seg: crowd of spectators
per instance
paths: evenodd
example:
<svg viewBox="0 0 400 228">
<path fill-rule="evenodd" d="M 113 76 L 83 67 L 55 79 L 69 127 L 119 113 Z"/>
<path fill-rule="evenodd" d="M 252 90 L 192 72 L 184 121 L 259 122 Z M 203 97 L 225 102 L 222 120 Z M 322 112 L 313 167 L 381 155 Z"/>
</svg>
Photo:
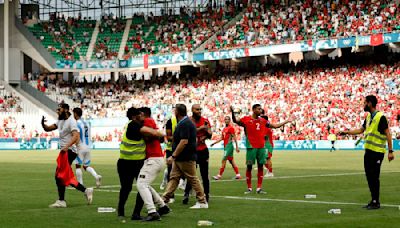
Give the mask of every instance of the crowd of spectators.
<svg viewBox="0 0 400 228">
<path fill-rule="evenodd" d="M 287 6 L 283 6 L 279 4 L 269 4 L 263 0 L 249 4 L 244 12 L 243 17 L 227 30 L 220 33 L 215 41 L 210 42 L 206 45 L 206 49 L 211 50 L 249 46 L 257 46 L 287 43 L 293 43 L 298 41 L 344 37 L 373 34 L 396 31 L 400 31 L 400 2 L 396 0 L 385 0 L 381 1 L 373 0 L 342 0 L 344 1 L 332 0 L 325 1 L 317 0 L 293 1 L 293 3 Z"/>
<path fill-rule="evenodd" d="M 95 27 L 96 22 L 93 20 L 89 20 L 85 18 L 81 18 L 81 14 L 77 17 L 65 17 L 64 14 L 57 13 L 53 13 L 50 17 L 49 21 L 43 21 L 38 24 L 42 29 L 42 31 L 39 31 L 39 41 L 46 42 L 48 51 L 57 53 L 65 59 L 70 60 L 79 60 L 85 56 L 81 56 L 81 48 L 85 47 L 84 49 L 86 50 L 89 45 L 91 38 L 91 32 Z M 46 40 L 46 36 L 50 36 L 50 40 Z M 86 51 L 83 53 L 85 55 Z"/>
<path fill-rule="evenodd" d="M 153 16 L 152 14 L 146 18 L 146 23 L 142 24 L 132 24 L 131 29 L 137 32 L 131 35 L 128 39 L 131 43 L 131 47 L 125 46 L 125 54 L 124 58 L 128 58 L 136 53 L 140 55 L 145 54 L 162 54 L 180 52 L 192 52 L 210 37 L 219 32 L 222 27 L 232 18 L 238 13 L 239 6 L 235 5 L 233 1 L 227 1 L 223 8 L 215 5 L 210 5 L 204 9 L 197 9 L 181 7 L 179 11 L 179 15 L 176 15 L 171 11 L 160 16 Z M 144 34 L 142 29 L 146 24 L 153 28 L 150 34 Z"/>
<path fill-rule="evenodd" d="M 274 131 L 276 139 L 325 139 L 331 130 L 344 130 L 362 124 L 365 114 L 362 110 L 362 104 L 365 96 L 371 94 L 377 95 L 379 99 L 378 109 L 386 114 L 396 137 L 400 132 L 399 126 L 400 104 L 399 92 L 400 78 L 400 58 L 398 54 L 392 61 L 384 64 L 366 62 L 353 65 L 340 60 L 332 61 L 303 62 L 296 65 L 291 64 L 271 67 L 267 67 L 256 72 L 233 72 L 217 73 L 212 76 L 195 76 L 166 74 L 150 80 L 130 80 L 140 78 L 129 75 L 122 75 L 114 82 L 97 80 L 92 83 L 67 84 L 59 91 L 66 91 L 73 100 L 85 110 L 85 118 L 101 118 L 124 117 L 128 108 L 133 106 L 138 107 L 147 106 L 152 108 L 154 117 L 160 126 L 164 126 L 171 113 L 173 105 L 177 103 L 184 103 L 188 105 L 199 104 L 203 107 L 203 115 L 210 119 L 214 132 L 218 135 L 223 127 L 223 117 L 230 114 L 229 108 L 230 104 L 241 111 L 240 116 L 251 113 L 251 106 L 255 103 L 260 103 L 266 111 L 272 122 L 280 122 L 287 119 L 294 119 L 293 123 Z"/>
<path fill-rule="evenodd" d="M 9 112 L 22 112 L 23 110 L 21 105 L 21 101 L 19 97 L 14 94 L 14 93 L 6 91 L 4 85 L 1 85 L 0 83 L 0 113 Z"/>
<path fill-rule="evenodd" d="M 93 54 L 94 53 L 97 59 L 109 60 L 113 59 L 117 59 L 118 55 L 119 48 L 125 28 L 126 24 L 126 19 L 122 18 L 115 17 L 111 15 L 103 15 L 101 21 L 99 28 L 99 33 L 95 45 Z"/>
</svg>

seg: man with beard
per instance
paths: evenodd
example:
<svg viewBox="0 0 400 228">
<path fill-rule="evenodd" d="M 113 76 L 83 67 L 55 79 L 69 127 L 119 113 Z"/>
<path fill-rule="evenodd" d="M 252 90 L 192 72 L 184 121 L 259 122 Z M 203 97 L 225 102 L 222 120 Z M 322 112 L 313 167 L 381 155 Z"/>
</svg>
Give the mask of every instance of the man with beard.
<svg viewBox="0 0 400 228">
<path fill-rule="evenodd" d="M 380 208 L 379 194 L 380 192 L 380 179 L 379 181 L 381 167 L 386 149 L 386 140 L 388 147 L 388 158 L 389 162 L 394 159 L 392 141 L 392 139 L 387 120 L 383 113 L 376 109 L 377 99 L 374 95 L 370 95 L 365 98 L 364 105 L 364 111 L 369 113 L 368 114 L 361 128 L 344 131 L 339 132 L 339 135 L 356 135 L 364 132 L 365 140 L 364 168 L 372 199 L 364 208 L 371 210 Z"/>
<path fill-rule="evenodd" d="M 55 124 L 49 126 L 45 124 L 46 120 L 43 116 L 41 123 L 44 130 L 48 132 L 58 129 L 59 131 L 60 147 L 62 148 L 57 159 L 56 177 L 55 177 L 58 190 L 59 199 L 53 204 L 49 205 L 49 207 L 54 208 L 63 208 L 67 207 L 65 199 L 65 192 L 66 186 L 70 185 L 80 191 L 85 193 L 86 199 L 87 197 L 88 204 L 92 204 L 93 194 L 93 188 L 86 188 L 76 180 L 72 171 L 71 165 L 77 156 L 77 149 L 75 145 L 79 140 L 79 130 L 76 121 L 74 117 L 69 111 L 69 105 L 62 102 L 57 110 L 58 118 L 58 122 Z"/>
<path fill-rule="evenodd" d="M 211 139 L 212 134 L 211 130 L 211 126 L 209 120 L 201 116 L 202 109 L 199 104 L 194 104 L 192 107 L 192 115 L 191 119 L 196 127 L 196 131 L 197 143 L 196 152 L 197 158 L 196 162 L 200 169 L 200 174 L 201 174 L 204 191 L 206 197 L 206 201 L 209 202 L 210 181 L 209 180 L 209 151 L 205 142 L 206 139 Z M 192 188 L 193 187 L 187 183 L 185 190 L 183 201 L 183 204 L 188 204 L 189 200 L 189 194 Z"/>
</svg>

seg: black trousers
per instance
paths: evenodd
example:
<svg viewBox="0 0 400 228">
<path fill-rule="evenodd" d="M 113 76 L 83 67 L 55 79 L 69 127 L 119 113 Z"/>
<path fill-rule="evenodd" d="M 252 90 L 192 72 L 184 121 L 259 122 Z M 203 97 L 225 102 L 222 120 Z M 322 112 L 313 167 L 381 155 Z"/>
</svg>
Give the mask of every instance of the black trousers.
<svg viewBox="0 0 400 228">
<path fill-rule="evenodd" d="M 200 169 L 200 174 L 201 174 L 204 191 L 205 195 L 208 196 L 210 191 L 209 169 L 209 151 L 207 147 L 205 150 L 198 151 L 196 152 L 197 156 L 197 160 L 196 161 L 197 165 Z M 190 184 L 186 184 L 185 193 L 185 195 L 188 195 L 192 187 Z"/>
<path fill-rule="evenodd" d="M 168 170 L 167 175 L 167 180 L 169 181 L 170 174 L 172 169 L 172 164 L 168 165 L 167 166 L 167 172 Z M 166 151 L 166 156 L 167 160 L 170 156 L 172 156 L 173 151 L 167 150 Z"/>
<path fill-rule="evenodd" d="M 384 157 L 384 153 L 375 152 L 370 150 L 366 150 L 365 152 L 364 159 L 364 167 L 367 180 L 368 184 L 371 194 L 372 201 L 374 201 L 379 202 L 380 188 L 380 177 L 381 165 L 383 161 Z"/>
<path fill-rule="evenodd" d="M 134 179 L 138 180 L 139 173 L 144 163 L 144 160 L 131 160 L 119 159 L 117 163 L 117 168 L 119 176 L 121 188 L 120 189 L 118 207 L 118 216 L 125 216 L 125 209 L 124 211 L 125 204 L 132 189 Z M 143 207 L 144 203 L 139 193 L 137 193 L 135 207 L 133 213 L 139 215 Z"/>
<path fill-rule="evenodd" d="M 65 194 L 66 186 L 64 186 L 62 180 L 58 178 L 56 175 L 55 179 L 58 191 L 59 199 L 60 200 L 65 200 Z M 68 161 L 70 166 L 77 156 L 78 155 L 71 150 L 68 150 Z M 71 186 L 82 192 L 85 192 L 86 188 L 81 184 L 79 182 L 77 186 L 75 186 L 71 184 L 70 186 Z"/>
</svg>

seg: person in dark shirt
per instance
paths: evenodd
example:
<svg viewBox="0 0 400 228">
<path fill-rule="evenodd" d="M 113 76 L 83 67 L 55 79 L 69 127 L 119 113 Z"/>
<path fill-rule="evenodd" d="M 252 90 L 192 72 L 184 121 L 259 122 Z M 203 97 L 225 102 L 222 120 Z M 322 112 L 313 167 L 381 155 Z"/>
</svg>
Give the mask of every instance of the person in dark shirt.
<svg viewBox="0 0 400 228">
<path fill-rule="evenodd" d="M 363 207 L 370 210 L 380 208 L 379 193 L 380 195 L 380 181 L 379 179 L 381 167 L 386 149 L 386 142 L 387 140 L 388 152 L 388 159 L 390 163 L 394 158 L 393 152 L 392 137 L 389 128 L 387 118 L 375 108 L 378 102 L 376 96 L 370 95 L 366 97 L 364 104 L 364 111 L 369 112 L 361 128 L 352 130 L 339 132 L 340 135 L 347 135 L 345 134 L 356 135 L 365 132 L 365 144 L 364 167 L 367 180 L 371 194 L 371 202 Z"/>
<path fill-rule="evenodd" d="M 163 134 L 149 127 L 143 126 L 144 116 L 140 110 L 135 108 L 129 108 L 127 112 L 127 116 L 130 121 L 126 127 L 120 149 L 120 157 L 117 163 L 117 168 L 121 186 L 118 205 L 118 215 L 122 220 L 125 216 L 124 206 L 132 189 L 133 180 L 138 180 L 138 175 L 144 163 L 146 155 L 144 141 L 144 136 L 163 137 Z M 140 220 L 144 219 L 140 215 L 144 203 L 139 193 L 137 193 L 135 208 L 131 220 Z M 138 142 L 134 146 L 130 140 Z M 124 146 L 129 145 L 129 151 Z"/>
<path fill-rule="evenodd" d="M 185 176 L 189 184 L 192 186 L 196 193 L 196 197 L 198 201 L 195 205 L 191 207 L 193 209 L 208 208 L 208 204 L 205 198 L 204 191 L 196 174 L 196 128 L 192 121 L 188 118 L 186 105 L 180 104 L 176 105 L 175 113 L 178 123 L 173 136 L 172 156 L 168 158 L 167 162 L 173 165 L 166 191 L 162 197 L 167 204 L 172 197 L 178 185 L 181 176 Z"/>
</svg>

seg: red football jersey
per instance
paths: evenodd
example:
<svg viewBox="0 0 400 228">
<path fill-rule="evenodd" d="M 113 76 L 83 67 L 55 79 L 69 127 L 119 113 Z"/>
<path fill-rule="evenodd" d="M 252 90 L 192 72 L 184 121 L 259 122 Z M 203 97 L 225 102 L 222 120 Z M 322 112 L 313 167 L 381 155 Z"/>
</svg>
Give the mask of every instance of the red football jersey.
<svg viewBox="0 0 400 228">
<path fill-rule="evenodd" d="M 225 127 L 222 132 L 222 134 L 224 142 L 224 148 L 228 143 L 232 142 L 232 139 L 235 135 L 235 130 L 233 126 L 232 125 L 228 125 L 230 126 Z"/>
<path fill-rule="evenodd" d="M 268 138 L 269 143 L 273 146 L 274 146 L 273 139 L 273 134 L 272 129 L 267 127 L 266 130 L 265 134 Z"/>
<path fill-rule="evenodd" d="M 269 122 L 263 118 L 259 117 L 255 119 L 251 116 L 246 116 L 239 120 L 245 125 L 245 131 L 247 139 L 247 147 L 250 148 L 264 148 L 265 144 L 265 134 L 267 126 Z"/>
<path fill-rule="evenodd" d="M 207 132 L 204 128 L 203 130 L 197 131 L 197 146 L 196 150 L 199 151 L 207 149 L 207 145 L 205 144 L 205 140 L 204 138 L 207 134 Z M 202 126 L 207 122 L 208 124 L 208 128 L 212 128 L 211 127 L 209 120 L 203 117 L 200 117 L 199 121 L 196 122 L 196 121 L 193 117 L 192 120 L 196 126 L 196 128 L 198 128 Z"/>
<path fill-rule="evenodd" d="M 162 151 L 161 145 L 159 140 L 154 138 L 150 138 L 149 140 L 146 140 L 146 158 L 155 157 L 163 157 L 164 155 Z M 155 129 L 159 129 L 158 128 L 153 118 L 146 118 L 144 121 L 144 126 Z"/>
</svg>

